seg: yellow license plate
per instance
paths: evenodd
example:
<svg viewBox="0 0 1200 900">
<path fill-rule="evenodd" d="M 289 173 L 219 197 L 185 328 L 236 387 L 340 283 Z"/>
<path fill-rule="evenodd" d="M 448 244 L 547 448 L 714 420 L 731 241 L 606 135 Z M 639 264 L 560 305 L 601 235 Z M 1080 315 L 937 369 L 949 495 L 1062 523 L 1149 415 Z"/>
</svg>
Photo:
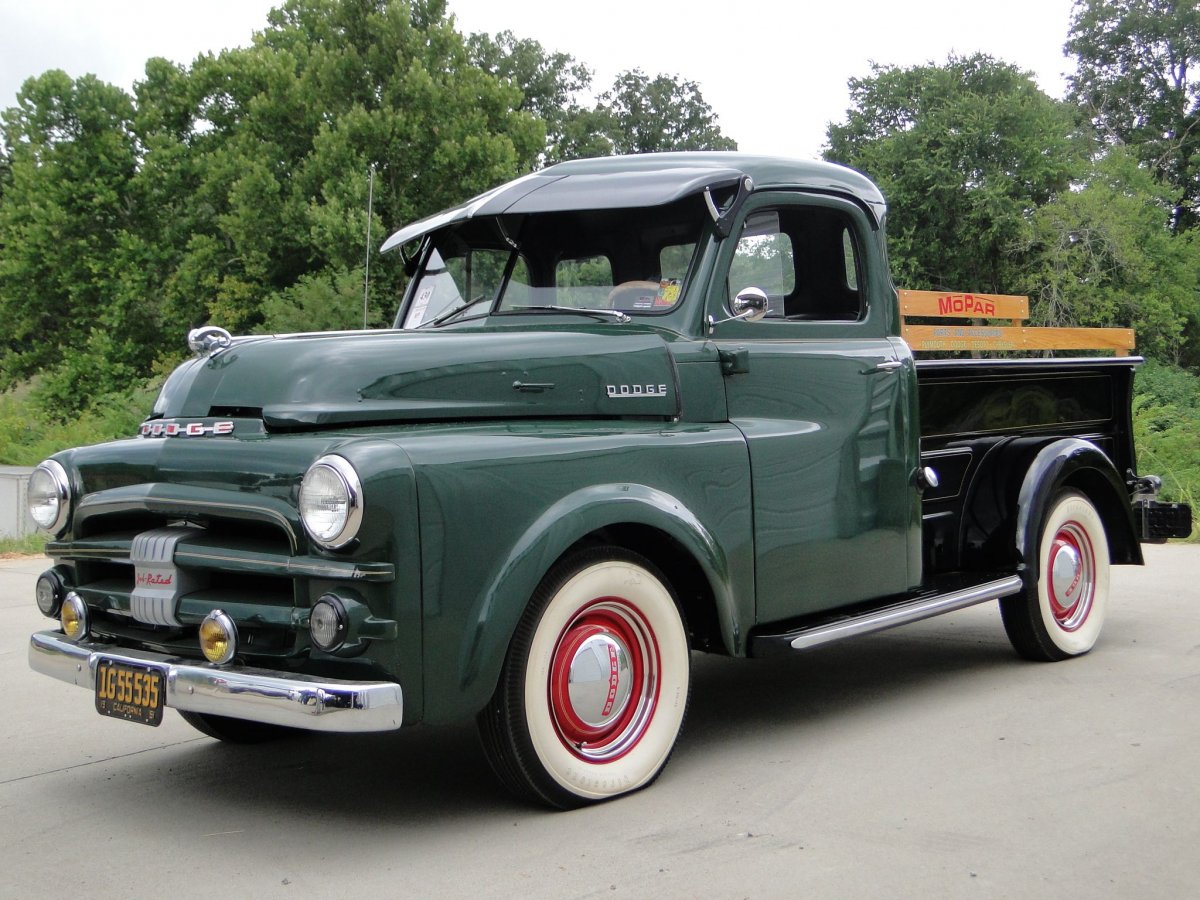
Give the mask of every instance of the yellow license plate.
<svg viewBox="0 0 1200 900">
<path fill-rule="evenodd" d="M 95 688 L 95 702 L 97 711 L 104 715 L 157 727 L 162 721 L 165 691 L 163 673 L 160 669 L 150 666 L 133 665 L 103 658 L 97 664 Z"/>
</svg>

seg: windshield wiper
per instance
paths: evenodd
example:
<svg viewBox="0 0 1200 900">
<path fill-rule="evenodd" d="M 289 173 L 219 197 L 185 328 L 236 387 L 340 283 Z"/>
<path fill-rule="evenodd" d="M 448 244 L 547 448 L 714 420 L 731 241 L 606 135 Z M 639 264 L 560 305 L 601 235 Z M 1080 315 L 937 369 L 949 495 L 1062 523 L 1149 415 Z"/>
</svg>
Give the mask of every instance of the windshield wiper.
<svg viewBox="0 0 1200 900">
<path fill-rule="evenodd" d="M 436 327 L 444 323 L 457 316 L 461 313 L 483 301 L 490 298 L 485 295 L 480 295 L 473 299 L 465 302 L 447 312 L 443 313 L 432 320 L 416 327 L 420 328 L 424 328 L 428 326 Z"/>
<path fill-rule="evenodd" d="M 509 312 L 549 312 L 588 315 L 604 320 L 611 319 L 622 324 L 631 322 L 632 318 L 625 313 L 615 309 L 571 307 L 556 305 L 539 305 L 537 306 L 519 306 L 510 308 Z"/>
</svg>

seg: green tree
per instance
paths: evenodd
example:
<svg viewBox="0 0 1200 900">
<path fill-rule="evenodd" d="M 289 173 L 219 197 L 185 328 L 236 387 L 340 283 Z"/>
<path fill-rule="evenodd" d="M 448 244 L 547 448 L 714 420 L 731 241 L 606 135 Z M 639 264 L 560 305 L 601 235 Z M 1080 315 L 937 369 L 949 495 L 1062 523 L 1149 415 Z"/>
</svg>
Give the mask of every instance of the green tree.
<svg viewBox="0 0 1200 900">
<path fill-rule="evenodd" d="M 1200 224 L 1200 82 L 1195 75 L 1200 68 L 1200 6 L 1193 0 L 1076 0 L 1065 50 L 1077 59 L 1077 72 L 1070 80 L 1070 98 L 1082 106 L 1105 142 L 1131 146 L 1174 191 L 1172 221 L 1177 231 Z"/>
<path fill-rule="evenodd" d="M 480 32 L 467 37 L 468 54 L 473 64 L 518 88 L 524 96 L 518 108 L 532 113 L 541 119 L 546 129 L 545 160 L 552 162 L 562 160 L 568 148 L 579 143 L 579 122 L 588 120 L 588 111 L 580 103 L 580 95 L 591 87 L 592 72 L 568 54 L 549 51 L 534 39 L 518 39 L 511 31 L 504 31 L 492 36 Z"/>
<path fill-rule="evenodd" d="M 145 105 L 146 141 L 157 157 L 145 167 L 151 191 L 172 184 L 171 193 L 190 197 L 190 207 L 175 226 L 174 259 L 164 282 L 167 304 L 180 326 L 210 319 L 240 331 L 262 325 L 264 299 L 287 289 L 303 276 L 348 271 L 363 264 L 369 168 L 376 169 L 372 234 L 459 201 L 530 168 L 543 145 L 543 131 L 534 114 L 519 110 L 520 91 L 470 64 L 465 44 L 446 15 L 443 0 L 291 0 L 273 12 L 252 46 L 198 58 L 183 83 L 159 62 L 139 87 Z M 390 307 L 401 276 L 392 259 L 372 260 L 375 304 Z"/>
<path fill-rule="evenodd" d="M 535 113 L 546 125 L 546 144 L 541 162 L 550 164 L 566 160 L 611 155 L 683 150 L 734 150 L 737 143 L 722 133 L 716 115 L 695 82 L 663 74 L 651 78 L 638 68 L 620 73 L 609 88 L 589 106 L 581 99 L 592 84 L 592 72 L 568 54 L 550 51 L 536 41 L 516 38 L 509 30 L 496 35 L 474 34 L 467 40 L 470 57 L 476 65 L 518 87 L 524 96 L 519 108 Z"/>
<path fill-rule="evenodd" d="M 600 96 L 596 112 L 609 118 L 606 135 L 612 144 L 613 152 L 623 154 L 658 152 L 672 150 L 734 150 L 738 147 L 735 141 L 723 135 L 711 106 L 705 101 L 697 83 L 661 73 L 652 79 L 638 68 L 617 75 L 611 88 Z"/>
<path fill-rule="evenodd" d="M 2 114 L 4 154 L 9 180 L 0 201 L 0 317 L 5 323 L 0 340 L 0 383 L 7 387 L 68 356 L 87 355 L 92 337 L 117 327 L 132 331 L 112 340 L 123 348 L 128 340 L 145 339 L 145 329 L 123 319 L 122 310 L 141 317 L 136 298 L 140 285 L 136 265 L 139 249 L 130 190 L 137 164 L 138 146 L 131 129 L 133 106 L 128 94 L 89 75 L 75 80 L 57 69 L 25 82 L 14 106 Z"/>
<path fill-rule="evenodd" d="M 984 54 L 951 58 L 944 65 L 929 64 L 907 68 L 873 65 L 870 77 L 850 79 L 851 106 L 843 123 L 830 125 L 825 158 L 862 170 L 878 182 L 889 202 L 889 250 L 897 283 L 907 288 L 1011 292 L 1028 266 L 1019 249 L 1031 246 L 1030 224 L 1033 212 L 1066 189 L 1085 165 L 1087 144 L 1079 138 L 1071 109 L 1040 92 L 1030 74 Z"/>
<path fill-rule="evenodd" d="M 1200 249 L 1195 231 L 1175 236 L 1166 225 L 1166 213 L 1173 205 L 1168 190 L 1124 148 L 1114 148 L 1097 161 L 1083 186 L 1062 193 L 1033 213 L 1029 245 L 1021 249 L 1031 263 L 1026 279 L 1013 287 L 1032 296 L 1035 323 L 1052 325 L 1135 326 L 1139 352 L 1166 362 L 1178 363 L 1184 353 L 1187 330 L 1200 314 Z"/>
</svg>

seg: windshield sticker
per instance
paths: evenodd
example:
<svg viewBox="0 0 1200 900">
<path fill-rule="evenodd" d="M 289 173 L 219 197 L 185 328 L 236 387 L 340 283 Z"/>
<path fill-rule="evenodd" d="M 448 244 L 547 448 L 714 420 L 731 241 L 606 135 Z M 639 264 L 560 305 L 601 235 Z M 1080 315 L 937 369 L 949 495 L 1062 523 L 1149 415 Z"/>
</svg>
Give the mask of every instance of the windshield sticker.
<svg viewBox="0 0 1200 900">
<path fill-rule="evenodd" d="M 635 310 L 649 310 L 654 308 L 656 304 L 656 300 L 655 296 L 649 295 L 635 297 L 632 307 Z"/>
<path fill-rule="evenodd" d="M 673 306 L 679 299 L 681 287 L 681 283 L 679 279 L 663 279 L 660 283 L 658 293 L 653 304 L 655 308 L 667 308 Z"/>
<path fill-rule="evenodd" d="M 423 321 L 423 317 L 433 295 L 434 290 L 433 286 L 428 286 L 421 290 L 415 299 L 408 318 L 411 323 L 419 324 Z"/>
</svg>

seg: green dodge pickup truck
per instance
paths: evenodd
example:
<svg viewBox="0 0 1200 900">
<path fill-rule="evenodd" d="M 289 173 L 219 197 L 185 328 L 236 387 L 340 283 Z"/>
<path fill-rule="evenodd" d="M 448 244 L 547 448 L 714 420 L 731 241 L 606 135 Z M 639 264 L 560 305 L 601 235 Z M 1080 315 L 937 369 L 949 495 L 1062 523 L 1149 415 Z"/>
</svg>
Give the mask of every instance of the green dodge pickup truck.
<svg viewBox="0 0 1200 900">
<path fill-rule="evenodd" d="M 605 800 L 648 785 L 664 768 L 685 722 L 693 651 L 752 657 L 789 653 L 997 599 L 1004 628 L 1020 656 L 1051 662 L 1088 652 L 1106 618 L 1110 564 L 1142 564 L 1140 544 L 1190 532 L 1191 510 L 1155 500 L 1158 479 L 1136 475 L 1129 406 L 1136 358 L 913 361 L 885 257 L 885 199 L 866 177 L 836 165 L 708 152 L 589 160 L 548 167 L 397 232 L 382 249 L 400 253 L 410 277 L 392 330 L 235 338 L 211 325 L 187 336 L 196 355 L 170 375 L 138 436 L 57 454 L 37 467 L 29 485 L 30 515 L 48 534 L 53 566 L 37 580 L 36 603 L 58 626 L 31 636 L 32 668 L 92 691 L 97 713 L 156 726 L 169 706 L 202 732 L 225 741 L 256 741 L 296 730 L 375 731 L 474 717 L 496 776 L 518 795 L 559 808 Z"/>
</svg>

